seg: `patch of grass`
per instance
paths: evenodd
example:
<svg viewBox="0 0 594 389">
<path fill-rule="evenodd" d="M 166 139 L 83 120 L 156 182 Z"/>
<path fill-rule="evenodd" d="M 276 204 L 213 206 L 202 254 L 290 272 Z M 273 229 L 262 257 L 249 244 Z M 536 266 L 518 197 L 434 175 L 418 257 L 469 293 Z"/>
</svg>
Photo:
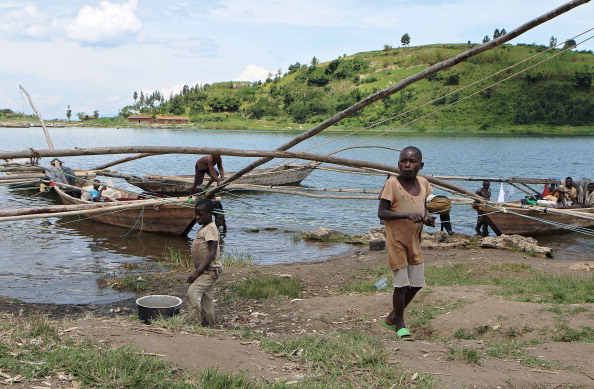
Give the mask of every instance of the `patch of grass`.
<svg viewBox="0 0 594 389">
<path fill-rule="evenodd" d="M 524 351 L 523 348 L 538 344 L 538 342 L 519 342 L 513 341 L 511 342 L 489 342 L 488 344 L 489 348 L 487 352 L 487 355 L 499 358 L 502 358 L 510 360 L 517 360 L 523 365 L 532 367 L 559 368 L 563 368 L 559 363 L 555 362 L 547 361 L 532 355 Z"/>
<path fill-rule="evenodd" d="M 475 333 L 481 335 L 479 334 L 483 334 L 489 331 L 490 327 L 487 325 L 479 325 L 474 328 Z"/>
<path fill-rule="evenodd" d="M 529 265 L 528 264 L 512 263 L 503 263 L 505 264 L 500 264 L 491 266 L 491 269 L 495 270 L 504 271 L 520 272 L 525 270 L 529 270 L 533 268 Z"/>
<path fill-rule="evenodd" d="M 429 336 L 432 334 L 433 330 L 430 320 L 438 316 L 449 312 L 455 308 L 460 308 L 466 304 L 465 300 L 460 299 L 454 302 L 450 301 L 437 301 L 438 306 L 433 305 L 429 306 L 424 303 L 424 298 L 428 292 L 422 292 L 416 296 L 416 298 L 413 304 L 416 302 L 415 306 L 409 310 L 408 314 L 407 325 L 414 332 L 417 337 L 421 335 L 425 336 Z"/>
<path fill-rule="evenodd" d="M 232 251 L 231 253 L 225 253 L 221 256 L 221 260 L 224 267 L 235 268 L 245 268 L 253 265 L 258 263 L 258 260 L 251 255 L 250 254 L 236 251 Z"/>
<path fill-rule="evenodd" d="M 176 269 L 193 269 L 194 265 L 192 260 L 190 256 L 187 252 L 182 253 L 181 249 L 176 249 L 167 245 L 166 252 L 162 261 L 160 262 L 165 266 Z"/>
<path fill-rule="evenodd" d="M 128 290 L 137 292 L 141 292 L 147 290 L 151 281 L 151 277 L 131 276 L 127 276 L 123 277 L 103 277 L 97 280 L 97 284 L 101 287 L 110 287 L 116 290 Z"/>
<path fill-rule="evenodd" d="M 478 350 L 470 348 L 462 347 L 461 348 L 457 347 L 449 346 L 446 355 L 449 360 L 462 360 L 469 364 L 480 365 L 480 354 Z"/>
<path fill-rule="evenodd" d="M 453 336 L 458 339 L 474 340 L 477 337 L 472 333 L 468 332 L 468 330 L 464 328 L 459 328 L 454 332 Z"/>
<path fill-rule="evenodd" d="M 0 329 L 0 370 L 15 376 L 20 375 L 25 386 L 32 380 L 37 380 L 62 374 L 71 374 L 76 379 L 71 383 L 86 387 L 105 388 L 136 388 L 159 389 L 211 388 L 215 389 L 240 388 L 254 389 L 265 388 L 279 389 L 287 386 L 281 383 L 256 382 L 246 378 L 244 374 L 223 373 L 210 369 L 201 372 L 196 376 L 192 376 L 169 361 L 147 354 L 135 347 L 130 345 L 114 348 L 107 348 L 92 341 L 76 342 L 70 339 L 62 339 L 57 328 L 45 317 L 37 316 L 32 320 L 28 317 L 12 316 L 4 315 Z"/>
<path fill-rule="evenodd" d="M 491 285 L 498 286 L 499 290 L 494 293 L 514 300 L 528 302 L 571 304 L 588 303 L 594 302 L 594 296 L 591 291 L 594 290 L 594 275 L 585 275 L 581 276 L 561 274 L 557 275 L 534 270 L 526 269 L 524 265 L 501 265 L 492 269 L 494 273 L 485 272 L 483 268 L 475 264 L 456 263 L 443 266 L 431 266 L 424 269 L 428 285 Z"/>
<path fill-rule="evenodd" d="M 290 298 L 297 298 L 301 297 L 304 287 L 301 280 L 293 278 L 285 278 L 269 275 L 261 275 L 230 285 L 229 292 L 224 298 L 229 299 L 256 299 L 261 300 L 275 298 L 279 296 L 286 296 Z"/>
<path fill-rule="evenodd" d="M 385 266 L 378 266 L 376 267 L 370 267 L 359 270 L 354 276 L 361 275 L 370 277 L 371 278 L 364 281 L 355 282 L 341 286 L 340 290 L 347 293 L 369 293 L 378 291 L 374 284 L 384 276 L 388 281 L 388 286 L 381 290 L 391 290 L 391 286 L 392 272 Z"/>
<path fill-rule="evenodd" d="M 411 388 L 433 388 L 433 378 L 426 374 L 413 372 L 407 367 L 400 364 L 394 365 L 392 361 L 387 360 L 389 355 L 381 342 L 375 337 L 358 332 L 349 331 L 313 336 L 294 336 L 289 339 L 282 341 L 263 338 L 261 345 L 266 351 L 276 354 L 284 354 L 285 357 L 311 364 L 314 373 L 300 380 L 299 387 L 314 388 L 360 388 L 381 387 L 398 389 Z"/>
<path fill-rule="evenodd" d="M 511 327 L 506 330 L 506 335 L 509 337 L 517 337 L 529 332 L 532 332 L 533 330 L 532 328 L 526 325 L 525 326 L 521 328 Z"/>
<path fill-rule="evenodd" d="M 568 326 L 564 324 L 559 324 L 555 329 L 553 337 L 555 341 L 566 342 L 583 342 L 594 343 L 594 328 L 587 326 L 581 326 L 579 330 L 573 329 Z"/>
</svg>

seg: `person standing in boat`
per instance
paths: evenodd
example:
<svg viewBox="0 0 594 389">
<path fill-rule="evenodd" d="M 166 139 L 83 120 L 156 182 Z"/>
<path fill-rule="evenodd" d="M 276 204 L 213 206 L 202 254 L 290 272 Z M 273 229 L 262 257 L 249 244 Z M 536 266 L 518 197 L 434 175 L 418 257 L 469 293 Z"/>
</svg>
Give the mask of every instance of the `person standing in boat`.
<svg viewBox="0 0 594 389">
<path fill-rule="evenodd" d="M 224 179 L 224 170 L 221 156 L 216 154 L 212 155 L 204 156 L 197 161 L 195 167 L 195 176 L 193 185 L 190 192 L 190 195 L 193 195 L 198 187 L 202 184 L 206 173 L 210 178 L 210 179 L 205 188 L 209 187 L 215 180 L 218 186 L 219 182 Z M 218 167 L 218 171 L 214 166 Z"/>
<path fill-rule="evenodd" d="M 423 225 L 435 226 L 435 218 L 429 215 L 426 205 L 426 198 L 432 193 L 432 187 L 425 178 L 416 176 L 423 167 L 422 154 L 418 148 L 409 145 L 401 151 L 398 162 L 399 176 L 388 178 L 381 191 L 378 209 L 378 219 L 385 221 L 387 255 L 388 265 L 392 271 L 393 285 L 392 310 L 382 322 L 382 325 L 396 332 L 397 339 L 414 340 L 404 321 L 404 310 L 421 288 L 425 286 L 423 253 L 421 247 L 421 236 Z"/>
<path fill-rule="evenodd" d="M 454 234 L 451 223 L 450 214 L 451 209 L 452 205 L 448 197 L 444 195 L 429 195 L 427 198 L 427 209 L 429 213 L 434 214 L 439 214 L 440 218 L 440 225 L 441 223 L 440 231 L 446 231 L 450 235 Z"/>
<path fill-rule="evenodd" d="M 476 234 L 484 237 L 488 236 L 488 225 L 485 218 L 482 216 L 478 216 L 477 220 L 477 224 L 475 228 Z M 476 194 L 480 196 L 485 200 L 490 201 L 491 199 L 490 181 L 483 181 L 482 187 L 477 190 Z"/>
<path fill-rule="evenodd" d="M 577 189 L 573 185 L 573 181 L 571 177 L 567 177 L 565 180 L 565 184 L 558 187 L 553 190 L 550 194 L 557 197 L 559 203 L 563 206 L 569 206 L 577 203 Z"/>
</svg>

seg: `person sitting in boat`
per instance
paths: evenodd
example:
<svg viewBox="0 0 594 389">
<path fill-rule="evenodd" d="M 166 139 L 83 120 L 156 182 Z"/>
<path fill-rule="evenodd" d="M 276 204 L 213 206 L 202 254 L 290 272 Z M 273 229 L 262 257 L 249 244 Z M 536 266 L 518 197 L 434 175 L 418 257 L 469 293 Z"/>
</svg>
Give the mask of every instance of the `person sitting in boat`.
<svg viewBox="0 0 594 389">
<path fill-rule="evenodd" d="M 90 196 L 90 201 L 95 202 L 103 201 L 102 200 L 102 193 L 105 188 L 105 186 L 101 186 L 101 184 L 99 180 L 94 180 L 93 187 L 93 189 L 89 192 Z"/>
<path fill-rule="evenodd" d="M 569 206 L 577 203 L 577 189 L 573 185 L 573 181 L 571 177 L 567 177 L 565 180 L 565 184 L 558 187 L 554 189 L 551 193 L 551 195 L 556 196 L 558 200 L 557 201 L 563 206 Z"/>
<path fill-rule="evenodd" d="M 441 231 L 446 231 L 449 235 L 453 235 L 454 233 L 452 229 L 450 218 L 451 202 L 447 196 L 443 195 L 429 195 L 427 198 L 427 202 L 426 206 L 429 213 L 434 214 L 439 214 L 440 217 Z"/>
<path fill-rule="evenodd" d="M 197 188 L 202 184 L 205 174 L 209 175 L 210 179 L 205 188 L 207 188 L 215 181 L 219 184 L 222 179 L 224 179 L 224 172 L 221 155 L 214 154 L 212 155 L 204 156 L 197 161 L 195 167 L 195 177 L 193 185 L 190 191 L 190 195 L 194 194 Z M 215 164 L 218 168 L 218 172 L 215 166 Z"/>
<path fill-rule="evenodd" d="M 488 225 L 486 219 L 482 216 L 478 216 L 477 220 L 477 224 L 475 228 L 476 234 L 484 237 L 488 235 Z M 490 201 L 491 199 L 490 181 L 483 181 L 482 187 L 477 190 L 476 194 L 480 196 L 485 200 Z M 480 232 L 482 228 L 482 233 Z"/>
<path fill-rule="evenodd" d="M 583 194 L 580 199 L 580 203 L 584 205 L 589 207 L 594 206 L 594 182 L 589 182 L 587 185 L 587 189 Z"/>
</svg>

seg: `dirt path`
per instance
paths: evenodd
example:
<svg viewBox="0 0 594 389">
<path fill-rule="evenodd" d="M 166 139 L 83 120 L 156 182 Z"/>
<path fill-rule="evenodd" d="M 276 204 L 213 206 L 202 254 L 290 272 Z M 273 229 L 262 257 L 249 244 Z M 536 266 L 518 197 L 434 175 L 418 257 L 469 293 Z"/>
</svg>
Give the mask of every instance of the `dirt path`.
<svg viewBox="0 0 594 389">
<path fill-rule="evenodd" d="M 271 355 L 263 351 L 256 342 L 235 337 L 236 329 L 249 329 L 268 337 L 284 338 L 298 334 L 326 334 L 340 329 L 364 332 L 379 337 L 391 356 L 389 360 L 395 364 L 403 362 L 414 371 L 432 374 L 438 382 L 437 388 L 594 388 L 594 343 L 558 342 L 558 328 L 594 327 L 594 304 L 559 305 L 510 301 L 492 293 L 496 286 L 427 286 L 411 304 L 408 320 L 413 323 L 416 342 L 398 341 L 380 322 L 390 309 L 391 293 L 386 291 L 363 294 L 347 293 L 343 291 L 345 285 L 377 278 L 369 270 L 385 264 L 385 254 L 360 248 L 347 256 L 324 262 L 252 267 L 241 269 L 226 269 L 215 296 L 223 296 L 230 284 L 260 274 L 271 274 L 302 279 L 305 285 L 303 299 L 266 301 L 217 301 L 217 327 L 200 334 L 180 332 L 139 323 L 129 317 L 136 311 L 133 300 L 102 306 L 35 306 L 5 301 L 0 303 L 0 311 L 42 310 L 55 318 L 70 319 L 63 324 L 69 335 L 78 338 L 90 336 L 106 344 L 121 345 L 132 342 L 147 352 L 159 355 L 190 369 L 217 368 L 224 371 L 245 371 L 249 376 L 297 381 L 310 371 L 310 367 L 281 355 Z M 456 264 L 469 264 L 468 271 L 488 273 L 502 265 L 511 264 L 520 271 L 540 270 L 552 274 L 588 274 L 583 262 L 528 257 L 521 253 L 496 250 L 426 250 L 427 266 L 438 270 Z M 186 273 L 171 272 L 163 275 L 155 290 L 145 293 L 172 294 L 185 299 Z M 459 357 L 462 350 L 470 350 L 480 357 L 476 364 Z M 506 343 L 508 348 L 497 353 L 498 343 Z M 425 320 L 420 320 L 426 312 L 434 312 Z M 87 311 L 98 316 L 83 317 Z"/>
</svg>

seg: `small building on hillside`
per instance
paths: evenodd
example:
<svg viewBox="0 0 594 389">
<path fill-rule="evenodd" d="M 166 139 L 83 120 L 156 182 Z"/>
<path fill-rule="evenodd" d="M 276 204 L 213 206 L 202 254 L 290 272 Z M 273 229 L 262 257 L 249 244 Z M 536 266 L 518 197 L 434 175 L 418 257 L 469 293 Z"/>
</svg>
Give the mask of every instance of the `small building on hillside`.
<svg viewBox="0 0 594 389">
<path fill-rule="evenodd" d="M 127 117 L 129 123 L 142 124 L 150 124 L 155 122 L 155 119 L 153 115 L 131 115 Z"/>
<path fill-rule="evenodd" d="M 161 124 L 188 124 L 189 118 L 188 116 L 157 116 L 156 119 L 156 123 Z"/>
</svg>

